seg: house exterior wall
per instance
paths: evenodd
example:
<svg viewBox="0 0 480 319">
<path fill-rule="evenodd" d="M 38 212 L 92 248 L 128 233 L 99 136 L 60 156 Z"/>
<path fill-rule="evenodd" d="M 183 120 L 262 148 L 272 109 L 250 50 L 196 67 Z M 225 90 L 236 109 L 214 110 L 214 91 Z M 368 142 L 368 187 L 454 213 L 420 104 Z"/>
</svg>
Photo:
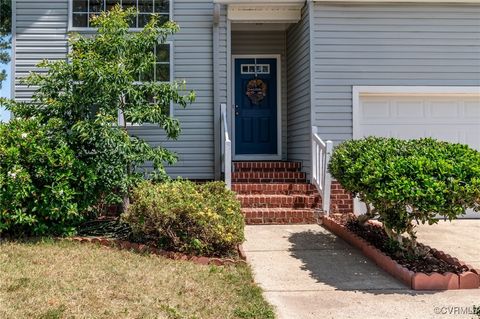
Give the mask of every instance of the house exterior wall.
<svg viewBox="0 0 480 319">
<path fill-rule="evenodd" d="M 173 69 L 174 79 L 186 81 L 188 90 L 194 90 L 197 96 L 196 101 L 185 109 L 174 107 L 174 117 L 181 122 L 182 132 L 178 140 L 167 140 L 162 131 L 156 127 L 147 125 L 132 127 L 130 131 L 146 140 L 152 145 L 161 145 L 179 154 L 179 161 L 174 165 L 166 169 L 171 177 L 179 176 L 192 179 L 214 179 L 215 166 L 214 153 L 214 127 L 213 64 L 213 2 L 208 0 L 173 0 L 173 18 L 180 26 L 180 31 L 172 37 L 173 49 Z"/>
<path fill-rule="evenodd" d="M 282 118 L 281 122 L 282 128 L 282 159 L 287 160 L 287 100 L 287 74 L 286 51 L 286 35 L 284 31 L 233 31 L 231 37 L 231 49 L 232 55 L 280 55 L 281 57 L 281 112 Z"/>
<path fill-rule="evenodd" d="M 209 0 L 174 0 L 173 17 L 181 26 L 181 30 L 172 39 L 174 56 L 173 67 L 174 79 L 187 81 L 187 90 L 195 90 L 197 95 L 196 102 L 185 109 L 174 107 L 174 115 L 181 123 L 182 133 L 178 141 L 168 141 L 160 128 L 147 125 L 130 127 L 131 133 L 146 139 L 152 145 L 162 145 L 179 154 L 179 163 L 166 169 L 172 177 L 180 176 L 195 179 L 214 179 L 214 145 L 213 72 L 213 2 Z M 53 60 L 65 59 L 68 51 L 67 39 L 68 25 L 68 0 L 35 1 L 31 0 L 16 0 L 13 7 L 16 12 L 16 20 L 14 34 L 14 64 L 15 80 L 14 97 L 20 101 L 30 100 L 35 88 L 27 88 L 19 83 L 19 78 L 26 76 L 31 71 L 36 71 L 35 65 L 44 59 Z M 222 29 L 221 38 L 226 42 L 226 29 Z M 220 66 L 226 70 L 226 57 Z M 227 21 L 223 18 L 223 25 Z M 225 74 L 223 84 L 225 85 Z"/>
<path fill-rule="evenodd" d="M 12 92 L 12 97 L 14 97 L 19 101 L 29 101 L 35 89 L 31 87 L 21 84 L 20 79 L 26 77 L 32 71 L 41 71 L 35 66 L 44 59 L 53 60 L 60 60 L 65 59 L 68 50 L 67 39 L 68 17 L 68 1 L 62 0 L 38 1 L 26 0 L 17 0 L 13 2 L 13 51 L 13 80 L 14 86 Z"/>
<path fill-rule="evenodd" d="M 352 86 L 373 86 L 377 85 L 402 86 L 480 86 L 480 5 L 441 5 L 430 3 L 425 5 L 405 4 L 366 4 L 362 5 L 348 4 L 339 5 L 314 3 L 313 7 L 312 20 L 313 28 L 311 42 L 313 46 L 312 67 L 312 78 L 314 82 L 312 110 L 314 125 L 318 126 L 321 137 L 325 140 L 330 139 L 336 142 L 352 138 Z"/>
<path fill-rule="evenodd" d="M 308 6 L 305 6 L 302 11 L 302 18 L 300 22 L 290 27 L 287 31 L 287 105 L 288 131 L 288 156 L 289 160 L 300 161 L 303 165 L 303 170 L 310 173 L 311 151 L 310 139 L 311 129 L 311 116 L 310 73 L 310 32 L 309 13 Z"/>
</svg>

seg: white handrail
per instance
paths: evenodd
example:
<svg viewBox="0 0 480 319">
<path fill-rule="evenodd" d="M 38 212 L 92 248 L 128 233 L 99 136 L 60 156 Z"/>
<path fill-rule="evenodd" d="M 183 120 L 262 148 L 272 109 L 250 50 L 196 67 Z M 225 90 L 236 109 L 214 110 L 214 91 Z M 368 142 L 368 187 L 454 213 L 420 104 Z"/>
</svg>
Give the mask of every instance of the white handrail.
<svg viewBox="0 0 480 319">
<path fill-rule="evenodd" d="M 328 141 L 324 142 L 318 134 L 318 128 L 312 125 L 312 182 L 317 188 L 322 198 L 323 210 L 328 215 L 330 211 L 331 182 L 332 180 L 330 173 L 328 171 L 328 166 L 333 148 L 333 141 Z"/>
<path fill-rule="evenodd" d="M 221 123 L 222 139 L 221 137 L 222 143 L 222 167 L 224 175 L 225 184 L 228 189 L 231 189 L 232 177 L 232 158 L 231 141 L 229 137 L 228 125 L 227 118 L 227 108 L 226 104 L 221 104 Z"/>
</svg>

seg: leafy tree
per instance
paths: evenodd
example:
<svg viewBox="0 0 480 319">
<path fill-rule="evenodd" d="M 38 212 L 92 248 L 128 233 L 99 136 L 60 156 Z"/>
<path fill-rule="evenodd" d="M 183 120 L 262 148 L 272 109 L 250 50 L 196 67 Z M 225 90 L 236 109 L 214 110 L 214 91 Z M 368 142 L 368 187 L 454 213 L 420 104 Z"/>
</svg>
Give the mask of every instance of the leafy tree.
<svg viewBox="0 0 480 319">
<path fill-rule="evenodd" d="M 173 139 L 177 139 L 181 131 L 178 120 L 171 117 L 169 111 L 171 102 L 183 107 L 195 100 L 195 92 L 184 92 L 185 83 L 139 82 L 139 76 L 152 72 L 156 58 L 153 49 L 159 43 L 164 43 L 167 37 L 178 31 L 178 27 L 173 21 L 160 25 L 156 16 L 139 32 L 129 32 L 129 19 L 135 14 L 135 10 L 123 10 L 120 5 L 92 19 L 92 24 L 99 29 L 94 37 L 71 34 L 69 41 L 71 51 L 68 56 L 68 61 L 43 62 L 38 65 L 46 71 L 42 73 L 32 73 L 26 80 L 27 84 L 38 88 L 31 103 L 10 103 L 9 107 L 17 117 L 25 118 L 36 117 L 44 124 L 53 118 L 59 119 L 69 145 L 77 153 L 77 158 L 88 166 L 93 168 L 97 177 L 97 195 L 108 203 L 124 202 L 124 210 L 129 203 L 128 194 L 130 187 L 146 176 L 153 178 L 166 178 L 164 163 L 173 164 L 177 160 L 177 155 L 161 146 L 151 146 L 145 140 L 129 134 L 126 123 L 139 124 L 148 123 L 157 125 L 164 130 L 166 137 Z M 153 170 L 141 170 L 145 163 L 153 163 Z"/>
<path fill-rule="evenodd" d="M 0 0 L 0 64 L 7 64 L 10 60 L 10 56 L 9 51 L 11 47 L 11 16 L 12 12 L 11 7 L 11 0 Z M 6 70 L 0 70 L 0 89 L 3 81 L 7 78 Z"/>
</svg>

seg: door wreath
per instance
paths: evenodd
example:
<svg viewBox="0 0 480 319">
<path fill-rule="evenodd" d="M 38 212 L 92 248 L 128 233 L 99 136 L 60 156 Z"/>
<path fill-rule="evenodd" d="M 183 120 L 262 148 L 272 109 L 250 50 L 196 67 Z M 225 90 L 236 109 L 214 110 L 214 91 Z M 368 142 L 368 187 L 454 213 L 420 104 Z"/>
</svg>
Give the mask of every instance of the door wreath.
<svg viewBox="0 0 480 319">
<path fill-rule="evenodd" d="M 247 86 L 247 90 L 246 94 L 251 101 L 254 105 L 258 105 L 265 97 L 267 93 L 267 87 L 266 83 L 259 79 L 253 79 L 248 82 Z"/>
</svg>

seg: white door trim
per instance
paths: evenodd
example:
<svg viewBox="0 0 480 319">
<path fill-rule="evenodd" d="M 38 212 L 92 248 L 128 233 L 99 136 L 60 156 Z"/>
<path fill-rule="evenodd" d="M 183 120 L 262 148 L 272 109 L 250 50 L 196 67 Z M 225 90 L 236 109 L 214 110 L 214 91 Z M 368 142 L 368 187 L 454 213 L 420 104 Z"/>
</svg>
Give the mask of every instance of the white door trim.
<svg viewBox="0 0 480 319">
<path fill-rule="evenodd" d="M 363 96 L 393 96 L 391 95 L 399 96 L 401 95 L 406 96 L 425 95 L 448 96 L 453 96 L 457 95 L 464 96 L 480 96 L 480 86 L 477 87 L 473 86 L 353 86 L 352 94 L 353 106 L 352 110 L 353 128 L 353 139 L 358 139 L 362 137 L 361 135 L 359 122 L 360 116 L 360 98 Z"/>
<path fill-rule="evenodd" d="M 231 81 L 232 85 L 231 103 L 232 107 L 231 113 L 232 141 L 232 146 L 233 160 L 282 160 L 282 103 L 281 96 L 282 98 L 281 67 L 281 55 L 277 54 L 269 55 L 232 55 L 232 77 Z M 235 82 L 235 61 L 238 59 L 276 59 L 277 63 L 277 154 L 260 154 L 236 155 L 235 131 L 235 89 L 236 91 Z"/>
</svg>

